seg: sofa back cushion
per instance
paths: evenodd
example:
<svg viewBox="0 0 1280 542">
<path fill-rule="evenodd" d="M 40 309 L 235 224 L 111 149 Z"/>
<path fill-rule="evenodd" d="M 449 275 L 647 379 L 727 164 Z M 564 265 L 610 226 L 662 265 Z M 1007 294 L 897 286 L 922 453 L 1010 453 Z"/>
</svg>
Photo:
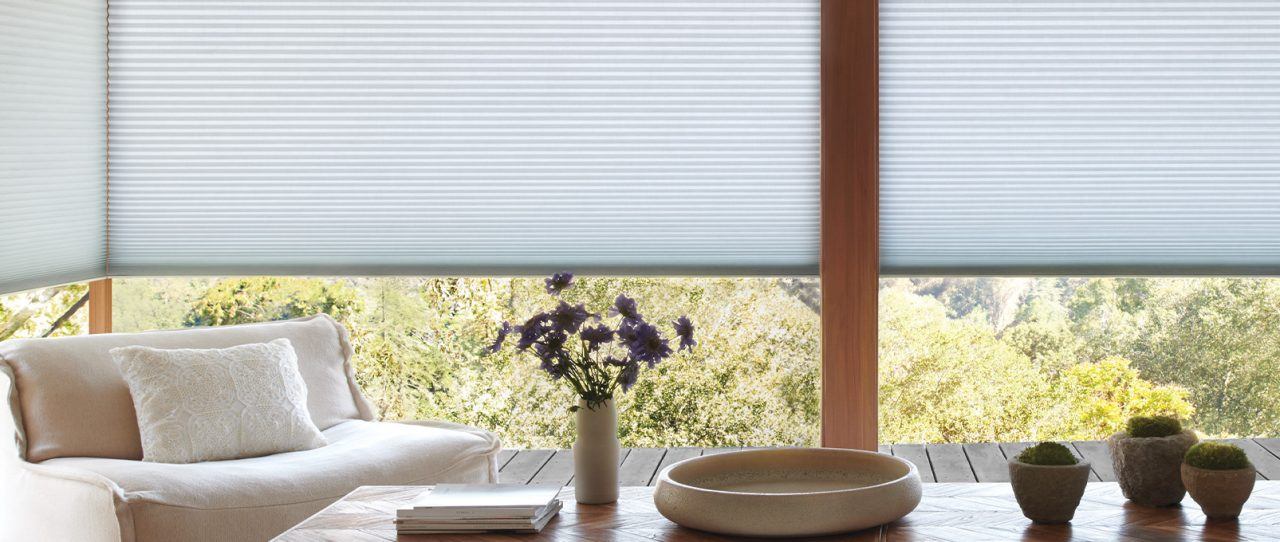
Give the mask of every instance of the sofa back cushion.
<svg viewBox="0 0 1280 542">
<path fill-rule="evenodd" d="M 116 347 L 138 345 L 159 348 L 220 348 L 287 338 L 297 353 L 299 370 L 308 388 L 307 405 L 312 421 L 322 430 L 351 419 L 373 420 L 373 410 L 357 389 L 350 360 L 352 349 L 345 329 L 324 314 L 296 320 L 232 326 L 121 334 L 108 334 L 46 339 L 23 339 L 0 342 L 0 360 L 7 364 L 14 376 L 26 443 L 25 460 L 38 462 L 57 457 L 96 457 L 141 460 L 142 450 L 137 420 L 129 389 L 109 351 Z"/>
</svg>

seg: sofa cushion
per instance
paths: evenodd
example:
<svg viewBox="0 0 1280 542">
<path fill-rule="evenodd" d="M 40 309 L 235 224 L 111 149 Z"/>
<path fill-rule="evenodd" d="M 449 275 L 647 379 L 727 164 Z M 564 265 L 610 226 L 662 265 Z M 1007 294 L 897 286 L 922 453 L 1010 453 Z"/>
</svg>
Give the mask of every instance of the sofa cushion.
<svg viewBox="0 0 1280 542">
<path fill-rule="evenodd" d="M 373 419 L 372 407 L 359 395 L 350 363 L 351 349 L 345 329 L 325 315 L 301 319 L 257 324 L 138 333 L 93 335 L 48 339 L 23 339 L 0 342 L 0 358 L 14 374 L 26 443 L 25 458 L 32 462 L 70 456 L 128 459 L 142 459 L 142 450 L 137 421 L 129 390 L 108 350 L 121 346 L 138 345 L 159 348 L 221 348 L 282 338 L 289 339 L 297 353 L 299 369 L 308 389 L 308 409 L 313 422 L 322 430 L 351 419 Z"/>
<path fill-rule="evenodd" d="M 129 387 L 138 419 L 145 462 L 184 463 L 243 458 L 317 448 L 327 443 L 311 419 L 306 406 L 307 388 L 297 368 L 297 355 L 287 339 L 276 339 L 271 341 L 216 349 L 159 349 L 142 346 L 121 347 L 110 351 Z"/>
<path fill-rule="evenodd" d="M 443 423 L 440 427 L 381 422 L 349 421 L 323 431 L 330 444 L 316 449 L 255 458 L 188 464 L 148 463 L 115 459 L 66 457 L 46 461 L 46 465 L 75 468 L 100 474 L 121 487 L 126 513 L 137 541 L 164 540 L 264 540 L 289 528 L 359 486 L 430 484 L 440 482 L 496 482 L 494 458 L 500 446 L 495 438 L 486 432 Z"/>
</svg>

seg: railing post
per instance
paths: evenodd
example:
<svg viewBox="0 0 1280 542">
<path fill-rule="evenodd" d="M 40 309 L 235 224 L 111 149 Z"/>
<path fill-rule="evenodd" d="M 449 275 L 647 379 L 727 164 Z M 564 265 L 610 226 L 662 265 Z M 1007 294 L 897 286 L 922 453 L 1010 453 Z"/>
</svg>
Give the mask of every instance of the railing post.
<svg viewBox="0 0 1280 542">
<path fill-rule="evenodd" d="M 821 0 L 821 236 L 820 249 L 822 344 L 821 436 L 822 446 L 876 450 L 878 442 L 878 293 L 879 271 L 878 236 L 878 0 Z"/>
<path fill-rule="evenodd" d="M 108 278 L 89 282 L 89 312 L 88 317 L 90 334 L 112 333 L 112 280 Z"/>
</svg>

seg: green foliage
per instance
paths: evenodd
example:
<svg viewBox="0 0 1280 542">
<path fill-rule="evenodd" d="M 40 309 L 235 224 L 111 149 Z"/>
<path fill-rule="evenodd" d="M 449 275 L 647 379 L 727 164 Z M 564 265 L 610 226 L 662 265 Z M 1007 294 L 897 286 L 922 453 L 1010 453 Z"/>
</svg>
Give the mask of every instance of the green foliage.
<svg viewBox="0 0 1280 542">
<path fill-rule="evenodd" d="M 1280 435 L 1280 354 L 1280 280 L 1231 278 L 1227 279 L 1160 279 L 1151 281 L 1156 294 L 1145 316 L 1148 322 L 1132 356 L 1135 366 L 1158 382 L 1176 382 L 1188 387 L 1192 403 L 1202 406 L 1194 420 L 1198 429 L 1215 436 L 1243 436 Z"/>
<path fill-rule="evenodd" d="M 1158 415 L 1156 416 L 1136 416 L 1128 420 L 1126 430 L 1129 437 L 1140 438 L 1166 437 L 1182 432 L 1181 422 L 1176 418 L 1169 416 Z"/>
<path fill-rule="evenodd" d="M 1078 463 L 1077 458 L 1064 445 L 1054 442 L 1041 442 L 1022 451 L 1016 458 L 1018 462 L 1034 465 L 1050 466 L 1073 465 Z"/>
<path fill-rule="evenodd" d="M 1190 420 L 1213 435 L 1280 435 L 1280 310 L 1280 281 L 1255 279 L 887 279 L 882 283 L 880 328 L 881 436 L 887 442 L 949 442 L 1098 439 L 1123 429 L 1129 417 L 1167 414 Z M 498 324 L 533 311 L 545 300 L 540 279 L 353 278 L 323 279 L 257 277 L 238 279 L 117 279 L 115 323 L 119 331 L 271 320 L 327 312 L 351 329 L 358 382 L 386 419 L 440 418 L 498 431 L 507 446 L 566 447 L 574 440 L 568 410 L 575 398 L 541 374 L 529 359 L 509 353 L 482 355 Z M 619 431 L 625 446 L 755 446 L 817 443 L 819 413 L 819 323 L 811 284 L 770 279 L 585 278 L 565 295 L 567 302 L 606 306 L 619 291 L 634 294 L 651 321 L 665 323 L 686 312 L 699 325 L 699 349 L 645 372 L 632 392 L 620 399 Z M 0 298 L 0 318 L 19 305 Z M 40 331 L 31 323 L 21 337 Z"/>
<path fill-rule="evenodd" d="M 343 281 L 332 281 L 287 277 L 253 277 L 238 279 L 228 279 L 217 281 L 195 301 L 185 317 L 184 326 L 216 326 L 286 319 L 325 313 L 342 322 L 360 310 L 358 292 Z"/>
<path fill-rule="evenodd" d="M 0 339 L 41 337 L 47 332 L 51 332 L 49 336 L 62 336 L 83 334 L 87 327 L 87 311 L 81 310 L 68 319 L 59 324 L 56 329 L 50 329 L 59 318 L 87 293 L 87 284 L 79 283 L 32 290 L 0 296 Z"/>
<path fill-rule="evenodd" d="M 1066 440 L 1081 440 L 1100 439 L 1125 429 L 1127 421 L 1136 416 L 1152 416 L 1170 414 L 1183 418 L 1191 416 L 1194 411 L 1186 390 L 1176 386 L 1161 386 L 1145 380 L 1126 358 L 1110 357 L 1093 363 L 1082 363 L 1071 366 L 1061 373 L 1053 385 L 1054 397 L 1049 403 L 1055 405 L 1056 417 L 1060 423 L 1049 432 L 1056 438 Z"/>
<path fill-rule="evenodd" d="M 880 292 L 880 432 L 885 442 L 976 442 L 1002 440 L 1031 440 L 1039 434 L 1049 386 L 1049 380 L 1015 349 L 999 340 L 988 322 L 976 319 L 949 319 L 944 305 L 934 298 L 913 294 L 900 287 L 889 287 Z"/>
<path fill-rule="evenodd" d="M 568 410 L 577 401 L 558 384 L 548 379 L 528 357 L 507 351 L 489 357 L 484 351 L 500 322 L 528 314 L 546 301 L 541 279 L 455 279 L 431 278 L 311 279 L 258 277 L 212 281 L 187 301 L 182 323 L 218 325 L 294 317 L 305 311 L 329 313 L 351 329 L 358 382 L 386 419 L 445 419 L 495 430 L 507 446 L 568 447 L 574 438 Z M 813 445 L 818 437 L 818 315 L 771 279 L 673 279 L 585 277 L 564 294 L 565 301 L 603 308 L 624 290 L 637 299 L 651 322 L 666 324 L 685 313 L 699 325 L 699 348 L 646 372 L 632 391 L 620 399 L 620 436 L 626 446 L 757 446 L 781 444 Z M 117 297 L 117 304 L 127 315 L 152 314 L 154 294 L 137 296 L 144 304 Z M 174 325 L 150 319 L 158 328 Z"/>
<path fill-rule="evenodd" d="M 183 325 L 197 298 L 203 295 L 215 281 L 203 278 L 189 279 L 163 278 L 130 278 L 113 280 L 113 328 L 118 331 L 138 331 L 175 328 Z"/>
<path fill-rule="evenodd" d="M 1242 449 L 1232 444 L 1215 442 L 1201 442 L 1191 447 L 1185 455 L 1185 462 L 1194 467 L 1211 470 L 1236 470 L 1249 467 L 1251 463 Z"/>
</svg>

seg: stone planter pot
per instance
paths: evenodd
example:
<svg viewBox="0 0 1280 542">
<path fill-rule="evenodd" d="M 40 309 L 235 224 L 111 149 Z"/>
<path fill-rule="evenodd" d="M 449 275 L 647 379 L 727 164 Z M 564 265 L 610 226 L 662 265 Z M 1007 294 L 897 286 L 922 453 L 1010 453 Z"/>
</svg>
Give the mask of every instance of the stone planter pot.
<svg viewBox="0 0 1280 542">
<path fill-rule="evenodd" d="M 1201 506 L 1202 510 L 1207 517 L 1213 519 L 1233 519 L 1238 517 L 1244 504 L 1248 499 L 1254 487 L 1256 476 L 1256 470 L 1251 464 L 1248 468 L 1229 470 L 1212 470 L 1198 468 L 1184 463 L 1181 467 L 1181 478 L 1192 499 Z"/>
<path fill-rule="evenodd" d="M 588 408 L 586 401 L 580 400 L 576 415 L 577 429 L 577 438 L 573 446 L 575 495 L 577 502 L 584 504 L 603 504 L 615 502 L 618 498 L 619 486 L 618 475 L 621 450 L 620 442 L 617 436 L 617 423 L 616 410 L 613 400 L 607 401 L 594 409 Z"/>
<path fill-rule="evenodd" d="M 1067 523 L 1073 518 L 1089 479 L 1090 471 L 1090 464 L 1086 462 L 1073 465 L 1033 465 L 1010 459 L 1008 465 L 1014 495 L 1024 515 L 1035 523 Z"/>
<path fill-rule="evenodd" d="M 1119 484 L 1125 497 L 1136 504 L 1155 507 L 1168 506 L 1179 503 L 1185 495 L 1181 472 L 1183 458 L 1189 448 L 1199 440 L 1192 431 L 1185 431 L 1178 434 L 1162 437 L 1133 438 L 1124 433 L 1117 433 L 1108 439 L 1108 445 Z"/>
</svg>

